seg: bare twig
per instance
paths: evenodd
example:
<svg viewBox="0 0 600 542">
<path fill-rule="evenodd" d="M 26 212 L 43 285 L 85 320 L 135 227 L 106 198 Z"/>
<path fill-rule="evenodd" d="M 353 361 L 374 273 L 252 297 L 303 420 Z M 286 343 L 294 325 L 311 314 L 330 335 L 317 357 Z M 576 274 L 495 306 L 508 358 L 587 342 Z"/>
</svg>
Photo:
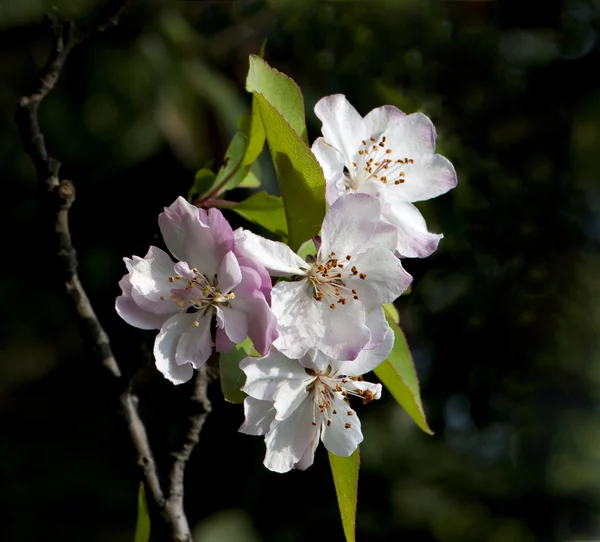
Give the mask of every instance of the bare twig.
<svg viewBox="0 0 600 542">
<path fill-rule="evenodd" d="M 59 177 L 60 162 L 49 156 L 38 120 L 38 109 L 44 98 L 55 86 L 69 52 L 79 43 L 115 25 L 128 0 L 110 0 L 98 17 L 86 25 L 78 26 L 71 22 L 53 22 L 54 39 L 50 56 L 40 73 L 35 89 L 18 100 L 15 118 L 19 129 L 25 152 L 30 156 L 35 167 L 40 188 L 47 196 L 48 209 L 54 214 L 54 228 L 57 244 L 57 260 L 64 282 L 68 301 L 75 310 L 85 343 L 115 381 L 121 413 L 126 425 L 137 456 L 137 462 L 145 487 L 151 510 L 156 512 L 154 519 L 160 518 L 160 523 L 152 522 L 164 538 L 179 542 L 191 542 L 192 538 L 183 507 L 183 477 L 185 465 L 198 439 L 205 417 L 210 411 L 210 403 L 206 395 L 208 380 L 204 369 L 196 376 L 190 400 L 190 409 L 183 438 L 173 455 L 173 463 L 169 472 L 167 497 L 162 487 L 144 424 L 139 415 L 137 407 L 137 399 L 131 390 L 130 383 L 125 380 L 110 347 L 109 339 L 98 319 L 78 276 L 76 253 L 72 244 L 67 214 L 75 199 L 75 188 L 72 182 Z"/>
</svg>

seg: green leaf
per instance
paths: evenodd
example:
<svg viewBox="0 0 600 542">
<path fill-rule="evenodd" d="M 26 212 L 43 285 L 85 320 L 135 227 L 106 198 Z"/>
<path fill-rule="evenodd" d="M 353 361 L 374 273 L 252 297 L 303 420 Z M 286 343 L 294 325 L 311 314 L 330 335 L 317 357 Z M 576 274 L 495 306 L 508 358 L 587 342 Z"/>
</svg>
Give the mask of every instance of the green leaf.
<svg viewBox="0 0 600 542">
<path fill-rule="evenodd" d="M 237 132 L 230 143 L 226 152 L 223 165 L 218 172 L 214 183 L 215 187 L 220 186 L 216 195 L 231 189 L 237 187 L 247 174 L 248 168 L 243 166 L 242 162 L 245 155 L 248 142 L 247 136 L 241 132 Z"/>
<path fill-rule="evenodd" d="M 213 186 L 216 178 L 216 174 L 209 169 L 203 168 L 198 171 L 195 176 L 194 182 L 188 193 L 188 200 L 193 201 L 197 196 L 201 196 L 207 193 Z"/>
<path fill-rule="evenodd" d="M 341 457 L 328 452 L 330 465 L 334 481 L 339 508 L 345 537 L 347 542 L 355 542 L 355 530 L 357 503 L 358 478 L 360 459 L 358 447 L 355 452 L 349 457 Z"/>
<path fill-rule="evenodd" d="M 251 165 L 259 156 L 264 146 L 265 138 L 265 134 L 258 106 L 257 100 L 253 95 L 252 102 L 252 109 L 250 115 L 245 115 L 239 126 L 241 131 L 247 136 L 248 142 L 242 164 L 245 165 Z"/>
<path fill-rule="evenodd" d="M 317 252 L 316 246 L 312 238 L 301 244 L 297 252 L 297 253 L 301 258 L 305 260 L 309 256 L 316 256 Z"/>
<path fill-rule="evenodd" d="M 302 93 L 296 83 L 286 75 L 270 67 L 268 63 L 258 56 L 250 54 L 249 65 L 249 70 L 246 82 L 246 91 L 259 93 L 282 115 L 285 120 L 302 139 L 306 143 L 308 143 L 307 130 L 306 131 L 304 104 Z"/>
<path fill-rule="evenodd" d="M 261 94 L 254 94 L 258 98 L 261 115 L 270 150 L 274 163 L 284 204 L 290 247 L 295 251 L 302 242 L 319 233 L 325 214 L 325 182 L 322 169 L 308 146 L 304 143 L 276 109 Z"/>
<path fill-rule="evenodd" d="M 393 320 L 396 324 L 399 324 L 400 320 L 400 316 L 398 311 L 394 304 L 392 303 L 388 303 L 383 305 L 384 310 L 387 316 Z"/>
<path fill-rule="evenodd" d="M 246 340 L 227 353 L 221 353 L 219 362 L 221 386 L 224 397 L 227 401 L 234 403 L 242 403 L 247 395 L 239 389 L 245 384 L 245 375 L 238 366 L 241 360 L 250 355 L 252 343 L 248 337 Z"/>
<path fill-rule="evenodd" d="M 287 239 L 287 229 L 286 218 L 282 200 L 280 197 L 270 195 L 263 191 L 253 194 L 253 195 L 236 205 L 232 209 L 244 218 L 261 226 L 270 231 L 279 237 L 284 241 Z"/>
<path fill-rule="evenodd" d="M 148 542 L 150 538 L 150 521 L 145 494 L 143 482 L 140 482 L 138 494 L 138 502 L 137 521 L 134 542 Z"/>
<path fill-rule="evenodd" d="M 238 188 L 257 188 L 261 185 L 261 181 L 249 170 L 246 175 L 238 185 Z"/>
<path fill-rule="evenodd" d="M 423 431 L 431 435 L 433 434 L 427 423 L 420 395 L 419 384 L 412 357 L 403 332 L 390 316 L 386 315 L 387 320 L 395 335 L 395 340 L 393 348 L 389 355 L 387 360 L 377 367 L 374 372 L 391 394 Z"/>
</svg>

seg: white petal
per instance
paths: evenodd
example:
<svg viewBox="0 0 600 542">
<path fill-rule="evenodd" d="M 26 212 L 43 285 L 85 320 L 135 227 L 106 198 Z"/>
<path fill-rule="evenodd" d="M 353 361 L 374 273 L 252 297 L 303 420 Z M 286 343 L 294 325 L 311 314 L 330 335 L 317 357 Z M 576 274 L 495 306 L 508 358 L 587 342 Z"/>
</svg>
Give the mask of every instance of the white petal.
<svg viewBox="0 0 600 542">
<path fill-rule="evenodd" d="M 427 200 L 438 196 L 445 193 L 457 185 L 457 176 L 454 167 L 449 160 L 438 154 L 428 154 L 426 155 L 416 155 L 414 159 L 414 164 L 409 165 L 405 170 L 406 174 L 404 183 L 399 185 L 389 184 L 385 187 L 397 197 L 410 202 Z"/>
<path fill-rule="evenodd" d="M 377 138 L 391 126 L 401 121 L 406 115 L 401 110 L 394 106 L 384 106 L 371 110 L 364 118 L 364 123 L 367 136 Z"/>
<path fill-rule="evenodd" d="M 131 260 L 127 258 L 123 259 L 130 270 L 130 277 L 132 289 L 132 295 L 138 305 L 153 311 L 162 313 L 173 312 L 174 305 L 170 297 L 173 284 L 169 282 L 169 277 L 174 276 L 174 263 L 166 253 L 157 247 L 151 247 L 143 259 L 135 256 Z M 161 297 L 165 297 L 166 303 L 161 303 Z"/>
<path fill-rule="evenodd" d="M 297 380 L 302 381 L 306 380 L 308 376 L 303 367 L 296 361 L 290 359 L 275 349 L 272 349 L 267 356 L 260 358 L 248 357 L 240 362 L 240 368 L 246 375 L 246 381 L 242 390 L 250 396 L 262 400 L 274 400 L 274 395 L 281 383 L 290 380 Z"/>
<path fill-rule="evenodd" d="M 292 416 L 282 421 L 274 420 L 265 438 L 267 450 L 264 463 L 267 468 L 275 472 L 287 472 L 302 459 L 307 448 L 312 445 L 319 430 L 318 426 L 313 425 L 313 404 L 305 400 L 294 412 Z"/>
<path fill-rule="evenodd" d="M 213 348 L 213 344 L 210 331 L 212 316 L 212 311 L 204 316 L 199 317 L 200 313 L 186 314 L 187 320 L 190 322 L 187 328 L 183 333 L 177 347 L 175 359 L 178 365 L 190 364 L 196 368 L 203 366 L 211 355 Z"/>
<path fill-rule="evenodd" d="M 350 299 L 346 305 L 338 304 L 335 309 L 326 308 L 324 312 L 324 321 L 326 332 L 316 346 L 329 357 L 338 360 L 352 360 L 356 358 L 362 349 L 366 346 L 370 339 L 370 332 L 365 323 L 365 309 L 361 302 Z"/>
<path fill-rule="evenodd" d="M 272 309 L 279 323 L 279 338 L 274 342 L 274 346 L 285 353 L 288 357 L 296 359 L 305 355 L 309 348 L 314 347 L 326 332 L 323 322 L 323 311 L 328 308 L 313 298 L 305 279 L 297 282 L 280 282 L 272 289 Z"/>
<path fill-rule="evenodd" d="M 443 235 L 437 234 L 429 233 L 424 219 L 420 212 L 411 202 L 391 202 L 390 207 L 383 214 L 386 220 L 393 224 L 398 229 L 398 233 L 396 250 L 401 257 L 427 257 L 435 251 Z"/>
<path fill-rule="evenodd" d="M 380 304 L 367 312 L 366 317 L 366 324 L 370 331 L 370 340 L 366 348 L 370 349 L 374 348 L 382 343 L 387 335 L 390 328 L 387 322 L 384 309 Z"/>
<path fill-rule="evenodd" d="M 399 260 L 390 250 L 380 247 L 373 247 L 358 255 L 354 262 L 358 272 L 367 276 L 363 281 L 357 277 L 347 280 L 348 286 L 358 290 L 358 295 L 368 311 L 378 307 L 385 303 L 392 302 L 406 290 L 412 281 L 412 277 L 404 270 Z"/>
<path fill-rule="evenodd" d="M 235 238 L 235 252 L 241 256 L 258 261 L 267 269 L 272 276 L 282 276 L 303 275 L 308 267 L 306 263 L 298 256 L 284 243 L 268 240 L 249 231 L 240 228 L 234 232 Z"/>
<path fill-rule="evenodd" d="M 245 420 L 238 430 L 239 432 L 250 435 L 263 435 L 268 432 L 275 415 L 275 410 L 271 401 L 264 401 L 256 399 L 252 397 L 246 397 L 244 401 L 244 406 Z"/>
<path fill-rule="evenodd" d="M 182 314 L 178 313 L 167 320 L 156 337 L 154 345 L 154 354 L 157 368 L 167 379 L 176 384 L 184 383 L 192 377 L 193 369 L 190 364 L 180 365 L 176 364 L 176 352 L 178 344 L 183 333 L 190 326 L 190 316 L 193 321 L 193 315 L 189 314 Z"/>
<path fill-rule="evenodd" d="M 372 246 L 385 246 L 391 250 L 395 249 L 397 242 L 397 228 L 382 220 L 381 209 L 381 204 L 378 198 L 365 194 L 349 194 L 340 197 L 329 209 L 324 219 L 321 236 L 322 242 L 320 253 L 326 255 L 333 251 L 340 260 L 349 255 L 353 257 Z"/>
<path fill-rule="evenodd" d="M 341 393 L 335 392 L 331 407 L 328 411 L 331 416 L 331 425 L 324 424 L 322 432 L 322 440 L 327 450 L 338 456 L 347 457 L 353 453 L 363 439 L 360 421 L 357 415 L 345 401 Z M 334 409 L 338 414 L 331 414 Z M 352 415 L 347 414 L 352 411 Z"/>
<path fill-rule="evenodd" d="M 393 332 L 386 323 L 387 327 L 387 333 L 385 333 L 383 341 L 376 347 L 371 349 L 364 348 L 355 360 L 351 361 L 346 361 L 342 363 L 338 371 L 339 374 L 350 376 L 360 376 L 376 368 L 387 358 L 393 347 L 394 341 L 394 336 Z"/>
<path fill-rule="evenodd" d="M 303 378 L 287 379 L 282 381 L 275 392 L 274 397 L 274 405 L 277 413 L 275 419 L 278 420 L 284 420 L 290 416 L 300 405 L 304 401 L 312 402 L 314 397 L 307 391 L 307 387 L 315 380 L 315 377 L 310 377 L 306 372 Z"/>
<path fill-rule="evenodd" d="M 344 177 L 344 157 L 337 149 L 329 144 L 320 136 L 313 144 L 311 149 L 318 161 L 323 171 L 326 182 L 327 201 L 330 205 L 336 200 L 339 194 L 338 184 L 343 183 Z"/>
<path fill-rule="evenodd" d="M 343 95 L 337 94 L 322 98 L 315 106 L 315 114 L 323 122 L 322 131 L 325 141 L 343 153 L 346 165 L 350 167 L 354 160 L 354 156 L 358 153 L 361 142 L 366 137 L 363 119 L 356 110 Z"/>
<path fill-rule="evenodd" d="M 313 440 L 307 448 L 298 463 L 294 464 L 293 468 L 297 470 L 305 470 L 309 467 L 314 463 L 314 457 L 316 448 L 319 442 L 319 433 L 320 432 L 316 431 Z"/>
<path fill-rule="evenodd" d="M 384 133 L 387 140 L 387 148 L 392 150 L 393 157 L 404 158 L 414 158 L 421 155 L 433 154 L 435 147 L 436 133 L 432 122 L 427 116 L 421 113 L 412 113 L 412 114 L 397 118 L 396 122 L 390 124 Z"/>
<path fill-rule="evenodd" d="M 318 373 L 323 373 L 327 372 L 327 369 L 330 365 L 334 370 L 339 366 L 340 362 L 335 359 L 328 356 L 316 348 L 312 348 L 307 351 L 308 352 L 297 360 L 301 365 Z"/>
</svg>

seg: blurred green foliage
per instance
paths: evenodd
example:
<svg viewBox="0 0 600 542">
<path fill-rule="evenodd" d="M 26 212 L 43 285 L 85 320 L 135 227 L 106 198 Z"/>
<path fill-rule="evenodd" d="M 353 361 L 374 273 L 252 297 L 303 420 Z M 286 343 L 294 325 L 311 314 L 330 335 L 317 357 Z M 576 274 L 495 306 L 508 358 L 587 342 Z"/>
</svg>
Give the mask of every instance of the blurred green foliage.
<svg viewBox="0 0 600 542">
<path fill-rule="evenodd" d="M 385 102 L 430 115 L 438 130 L 438 149 L 456 165 L 460 185 L 451 193 L 420 206 L 432 230 L 445 233 L 439 251 L 428 259 L 404 262 L 415 278 L 412 293 L 396 303 L 420 379 L 425 411 L 435 437 L 424 435 L 389 396 L 360 410 L 365 439 L 362 450 L 356 539 L 369 541 L 514 542 L 600 540 L 600 345 L 600 152 L 600 82 L 597 75 L 600 4 L 593 0 L 553 0 L 530 10 L 511 2 L 443 2 L 434 0 L 326 1 L 240 0 L 232 2 L 135 0 L 117 28 L 75 49 L 56 88 L 41 107 L 40 118 L 50 153 L 63 162 L 63 174 L 75 182 L 78 199 L 70 215 L 81 275 L 121 363 L 132 373 L 146 363 L 154 334 L 127 327 L 113 312 L 125 256 L 145 254 L 149 244 L 160 244 L 156 220 L 161 208 L 189 190 L 195 172 L 212 160 L 218 168 L 242 114 L 250 111 L 250 97 L 244 90 L 249 54 L 256 54 L 267 37 L 266 61 L 298 82 L 304 95 L 309 141 L 318 136 L 320 127 L 311 109 L 322 95 L 344 92 L 362 114 Z M 85 353 L 53 272 L 54 247 L 46 227 L 32 167 L 21 149 L 13 122 L 14 101 L 31 86 L 48 53 L 49 34 L 41 22 L 46 11 L 83 19 L 100 4 L 95 1 L 0 0 L 0 123 L 0 174 L 6 190 L 0 215 L 6 242 L 0 289 L 4 313 L 0 330 L 0 418 L 1 540 L 131 541 L 135 528 L 138 482 L 126 437 L 104 392 L 104 379 Z M 262 440 L 235 433 L 243 417 L 240 406 L 222 402 L 218 385 L 211 391 L 215 403 L 187 472 L 186 509 L 200 539 L 299 541 L 315 537 L 343 540 L 326 454 L 319 449 L 316 464 L 304 473 L 272 474 L 262 467 Z M 149 367 L 135 378 L 158 461 L 168 461 L 168 441 L 176 431 L 179 393 Z M 266 190 L 276 192 L 272 166 L 263 153 L 254 172 Z M 251 193 L 239 187 L 230 197 L 241 201 Z M 227 214 L 234 226 L 247 224 L 237 214 Z"/>
</svg>

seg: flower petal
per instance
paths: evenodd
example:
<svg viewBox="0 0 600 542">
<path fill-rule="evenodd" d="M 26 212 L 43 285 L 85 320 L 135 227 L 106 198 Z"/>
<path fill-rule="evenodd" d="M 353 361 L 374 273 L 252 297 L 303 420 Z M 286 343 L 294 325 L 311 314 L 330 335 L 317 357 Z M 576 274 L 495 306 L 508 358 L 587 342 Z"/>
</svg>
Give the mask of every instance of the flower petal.
<svg viewBox="0 0 600 542">
<path fill-rule="evenodd" d="M 210 332 L 212 316 L 212 310 L 205 315 L 199 318 L 200 313 L 186 314 L 189 325 L 182 334 L 178 345 L 177 346 L 175 360 L 178 365 L 190 364 L 196 368 L 203 366 L 211 355 L 213 348 L 213 343 Z"/>
<path fill-rule="evenodd" d="M 161 249 L 151 246 L 145 257 L 141 258 L 135 256 L 131 259 L 123 258 L 130 272 L 130 281 L 132 288 L 132 297 L 139 306 L 149 311 L 161 314 L 172 313 L 178 309 L 170 297 L 173 284 L 168 280 L 174 273 L 174 264 L 170 257 Z"/>
<path fill-rule="evenodd" d="M 265 442 L 267 449 L 264 464 L 269 470 L 282 473 L 291 470 L 303 457 L 306 450 L 315 441 L 315 434 L 318 438 L 319 427 L 312 425 L 313 419 L 313 406 L 311 402 L 303 401 L 290 417 L 282 421 L 274 420 L 265 438 Z"/>
<path fill-rule="evenodd" d="M 325 141 L 343 153 L 346 166 L 350 166 L 354 160 L 354 156 L 358 154 L 361 140 L 367 136 L 362 118 L 356 110 L 343 95 L 337 94 L 322 98 L 315 106 L 315 114 L 323 122 L 322 131 Z"/>
<path fill-rule="evenodd" d="M 362 303 L 351 299 L 347 305 L 337 304 L 335 309 L 326 308 L 324 312 L 324 324 L 326 332 L 316 346 L 328 356 L 337 360 L 354 360 L 370 340 L 370 332 L 365 323 L 365 310 Z"/>
<path fill-rule="evenodd" d="M 383 211 L 383 216 L 398 229 L 398 233 L 396 251 L 402 257 L 417 257 L 421 258 L 429 256 L 437 249 L 439 242 L 444 236 L 440 234 L 429 233 L 424 219 L 419 210 L 410 202 L 392 202 L 388 209 Z"/>
<path fill-rule="evenodd" d="M 268 432 L 275 415 L 275 410 L 271 401 L 264 401 L 256 399 L 252 397 L 246 397 L 244 401 L 244 406 L 245 420 L 238 430 L 239 432 L 250 435 L 263 435 Z"/>
<path fill-rule="evenodd" d="M 357 256 L 354 263 L 359 272 L 367 276 L 363 281 L 357 277 L 347 280 L 349 286 L 358 290 L 358 295 L 368 311 L 379 307 L 385 303 L 392 302 L 406 290 L 412 281 L 412 277 L 404 270 L 400 261 L 390 250 L 382 247 L 372 247 Z"/>
<path fill-rule="evenodd" d="M 242 280 L 239 287 L 242 287 L 246 281 L 245 276 L 250 275 L 252 276 L 252 286 L 251 290 L 258 289 L 262 292 L 268 304 L 270 305 L 271 301 L 272 280 L 266 268 L 256 260 L 244 257 L 238 256 L 238 260 L 242 274 Z"/>
<path fill-rule="evenodd" d="M 217 315 L 217 324 L 219 328 L 224 330 L 230 341 L 234 344 L 239 344 L 243 342 L 248 335 L 247 317 L 245 313 L 236 309 L 236 308 L 223 306 L 222 308 L 217 307 L 216 311 Z"/>
<path fill-rule="evenodd" d="M 315 431 L 314 438 L 305 451 L 301 458 L 293 467 L 295 469 L 304 471 L 314 463 L 314 459 L 315 451 L 318 445 L 319 441 L 319 431 Z"/>
<path fill-rule="evenodd" d="M 407 115 L 396 107 L 387 105 L 373 109 L 365 116 L 363 120 L 365 128 L 365 132 L 368 137 L 373 137 L 377 138 L 391 126 L 401 121 Z"/>
<path fill-rule="evenodd" d="M 303 275 L 308 267 L 305 261 L 295 254 L 288 246 L 283 243 L 269 240 L 259 236 L 249 231 L 239 228 L 235 233 L 235 252 L 241 256 L 246 258 L 258 260 L 267 270 L 273 276 L 280 276 Z"/>
<path fill-rule="evenodd" d="M 391 123 L 384 132 L 387 140 L 387 148 L 392 149 L 392 154 L 396 157 L 403 157 L 413 158 L 427 154 L 433 154 L 435 149 L 436 132 L 433 124 L 429 118 L 422 113 L 414 113 L 401 117 L 397 117 L 395 122 Z"/>
<path fill-rule="evenodd" d="M 208 213 L 190 204 L 180 196 L 170 207 L 166 208 L 159 216 L 159 224 L 164 240 L 172 254 L 180 261 L 186 261 L 190 267 L 195 267 L 204 275 L 210 277 L 217 273 L 218 266 L 225 254 L 233 248 L 233 233 L 230 226 L 219 211 L 211 208 Z"/>
<path fill-rule="evenodd" d="M 365 194 L 354 193 L 342 196 L 330 207 L 324 219 L 321 236 L 322 242 L 320 254 L 328 254 L 333 251 L 342 259 L 348 255 L 353 257 L 371 246 L 380 245 L 393 250 L 397 244 L 397 229 L 382 219 L 380 201 L 376 197 Z"/>
<path fill-rule="evenodd" d="M 289 380 L 305 380 L 308 376 L 301 365 L 296 361 L 290 359 L 275 349 L 272 349 L 267 356 L 261 358 L 247 357 L 240 362 L 240 368 L 246 375 L 246 381 L 242 390 L 250 396 L 256 399 L 273 401 L 276 390 L 282 382 Z"/>
<path fill-rule="evenodd" d="M 363 439 L 360 421 L 356 414 L 344 400 L 344 396 L 339 392 L 335 392 L 331 408 L 328 412 L 335 410 L 338 414 L 331 414 L 331 425 L 323 424 L 322 435 L 322 440 L 327 450 L 339 456 L 346 457 L 350 456 L 356 449 Z M 352 415 L 348 414 L 352 411 Z"/>
<path fill-rule="evenodd" d="M 176 351 L 182 335 L 193 320 L 193 315 L 177 313 L 167 320 L 156 337 L 154 345 L 154 353 L 157 369 L 169 380 L 175 384 L 179 384 L 188 381 L 194 372 L 191 364 L 178 365 L 176 362 Z"/>
<path fill-rule="evenodd" d="M 366 348 L 361 351 L 354 361 L 343 361 L 337 373 L 348 376 L 360 376 L 368 372 L 373 370 L 377 367 L 387 358 L 393 347 L 394 341 L 394 334 L 387 324 L 387 330 L 381 343 L 374 348 L 370 349 Z"/>
<path fill-rule="evenodd" d="M 239 293 L 231 303 L 231 307 L 244 313 L 246 317 L 247 327 L 247 333 L 251 340 L 256 350 L 262 355 L 267 354 L 273 343 L 279 336 L 277 321 L 275 315 L 267 303 L 261 291 L 255 290 L 249 294 Z"/>
<path fill-rule="evenodd" d="M 406 170 L 406 175 L 404 183 L 397 185 L 389 184 L 385 187 L 398 198 L 412 202 L 427 200 L 438 196 L 445 193 L 457 185 L 457 177 L 455 169 L 451 162 L 444 157 L 438 154 L 428 154 L 420 156 L 418 154 L 414 159 L 414 164 L 409 165 Z"/>
<path fill-rule="evenodd" d="M 303 378 L 295 378 L 282 380 L 274 394 L 274 406 L 276 410 L 276 414 L 275 419 L 280 421 L 289 418 L 300 405 L 304 401 L 308 401 L 312 403 L 314 398 L 306 389 L 316 379 L 305 372 Z"/>
<path fill-rule="evenodd" d="M 117 297 L 115 306 L 117 312 L 128 324 L 141 329 L 160 329 L 169 316 L 164 314 L 157 314 L 143 309 L 139 307 L 132 297 L 131 292 L 132 288 L 129 275 L 125 275 L 119 283 L 123 294 Z"/>
<path fill-rule="evenodd" d="M 317 159 L 323 171 L 326 182 L 326 190 L 327 202 L 331 205 L 338 197 L 340 193 L 340 188 L 343 187 L 344 177 L 344 157 L 336 148 L 326 142 L 323 137 L 316 139 L 312 146 L 311 150 Z"/>
<path fill-rule="evenodd" d="M 323 321 L 323 310 L 328 308 L 311 297 L 309 287 L 305 280 L 294 282 L 279 282 L 272 290 L 272 309 L 277 319 L 279 326 L 279 338 L 274 342 L 274 346 L 291 358 L 296 359 L 305 355 L 308 350 L 316 345 L 326 332 Z"/>
<path fill-rule="evenodd" d="M 238 261 L 233 251 L 229 251 L 223 258 L 220 264 L 217 276 L 218 278 L 218 286 L 221 293 L 225 295 L 235 288 L 242 281 L 242 275 Z"/>
</svg>

